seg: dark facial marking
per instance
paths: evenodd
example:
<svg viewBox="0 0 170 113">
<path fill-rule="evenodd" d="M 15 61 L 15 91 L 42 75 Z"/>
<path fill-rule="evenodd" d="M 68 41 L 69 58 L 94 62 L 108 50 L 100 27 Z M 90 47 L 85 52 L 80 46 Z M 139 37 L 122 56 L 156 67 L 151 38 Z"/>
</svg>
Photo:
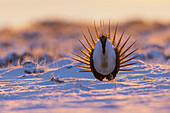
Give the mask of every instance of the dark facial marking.
<svg viewBox="0 0 170 113">
<path fill-rule="evenodd" d="M 107 37 L 105 36 L 101 36 L 100 39 L 102 46 L 102 48 L 103 52 L 102 50 L 103 54 L 105 54 L 105 50 Z"/>
</svg>

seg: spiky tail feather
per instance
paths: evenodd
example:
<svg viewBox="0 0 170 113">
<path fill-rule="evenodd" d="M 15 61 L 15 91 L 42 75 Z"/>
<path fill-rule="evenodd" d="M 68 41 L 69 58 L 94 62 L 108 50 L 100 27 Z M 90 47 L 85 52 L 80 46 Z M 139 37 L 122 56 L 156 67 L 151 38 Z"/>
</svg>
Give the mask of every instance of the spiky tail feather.
<svg viewBox="0 0 170 113">
<path fill-rule="evenodd" d="M 136 51 L 138 50 L 138 48 L 132 51 L 127 54 L 126 54 L 131 47 L 136 43 L 136 41 L 134 42 L 128 47 L 123 51 L 122 51 L 129 40 L 131 36 L 131 35 L 127 38 L 125 42 L 119 47 L 120 44 L 124 34 L 124 30 L 120 37 L 117 43 L 115 45 L 116 36 L 118 27 L 118 23 L 117 22 L 116 26 L 112 40 L 110 38 L 110 22 L 109 20 L 108 32 L 107 36 L 108 38 L 111 42 L 113 46 L 117 51 L 119 55 L 120 59 L 120 67 L 119 71 L 135 71 L 132 69 L 121 69 L 122 67 L 126 67 L 128 66 L 137 64 L 137 62 L 126 64 L 125 63 L 134 59 L 138 57 L 139 56 L 135 56 L 131 58 L 127 59 L 126 58 Z M 89 28 L 87 27 L 89 35 L 90 35 L 92 43 L 89 40 L 82 31 L 83 37 L 84 37 L 86 41 L 89 46 L 90 47 L 85 46 L 85 45 L 81 40 L 76 37 L 77 39 L 85 49 L 87 52 L 84 51 L 78 48 L 77 46 L 73 45 L 76 49 L 80 51 L 85 57 L 79 55 L 74 53 L 72 53 L 73 55 L 79 58 L 80 59 L 74 58 L 72 58 L 72 59 L 82 63 L 88 66 L 80 66 L 76 65 L 77 67 L 84 68 L 88 69 L 90 66 L 90 55 L 94 48 L 97 40 L 99 39 L 99 36 L 95 22 L 94 20 L 94 27 L 96 35 L 96 41 L 94 38 L 91 33 Z M 103 26 L 101 22 L 101 26 L 100 24 L 101 27 L 101 34 L 105 35 L 104 34 L 104 20 L 103 22 Z M 91 72 L 91 70 L 80 70 L 82 71 L 78 71 L 81 72 Z"/>
</svg>

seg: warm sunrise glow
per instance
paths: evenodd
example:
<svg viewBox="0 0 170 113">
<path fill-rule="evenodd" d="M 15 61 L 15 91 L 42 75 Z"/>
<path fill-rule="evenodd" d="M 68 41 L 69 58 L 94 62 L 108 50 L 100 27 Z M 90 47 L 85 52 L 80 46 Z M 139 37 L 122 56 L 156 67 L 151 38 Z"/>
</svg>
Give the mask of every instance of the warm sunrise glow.
<svg viewBox="0 0 170 113">
<path fill-rule="evenodd" d="M 131 19 L 138 18 L 143 19 L 148 21 L 152 20 L 161 21 L 168 21 L 170 20 L 170 16 L 168 12 L 170 11 L 170 6 L 169 8 L 170 1 L 168 0 L 103 0 L 83 0 L 85 1 L 79 0 L 1 0 L 0 3 L 0 25 L 2 26 L 9 25 L 21 25 L 31 21 L 53 18 L 62 19 L 69 21 L 89 21 L 98 20 L 102 18 L 107 19 L 112 19 L 116 21 L 125 21 Z"/>
<path fill-rule="evenodd" d="M 0 0 L 0 113 L 137 113 L 170 113 L 170 0 Z"/>
</svg>

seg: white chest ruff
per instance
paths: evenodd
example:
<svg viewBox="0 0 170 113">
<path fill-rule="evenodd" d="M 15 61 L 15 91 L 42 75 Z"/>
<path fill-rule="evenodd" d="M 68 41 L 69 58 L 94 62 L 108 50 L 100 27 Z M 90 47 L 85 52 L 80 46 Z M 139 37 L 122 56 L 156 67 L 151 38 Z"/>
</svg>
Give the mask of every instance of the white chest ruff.
<svg viewBox="0 0 170 113">
<path fill-rule="evenodd" d="M 107 75 L 111 73 L 114 69 L 116 64 L 116 56 L 115 51 L 113 47 L 111 42 L 107 40 L 106 42 L 105 53 L 106 54 L 103 54 L 102 49 L 102 45 L 100 41 L 97 42 L 94 49 L 93 54 L 93 63 L 95 68 L 97 72 L 103 75 Z"/>
</svg>

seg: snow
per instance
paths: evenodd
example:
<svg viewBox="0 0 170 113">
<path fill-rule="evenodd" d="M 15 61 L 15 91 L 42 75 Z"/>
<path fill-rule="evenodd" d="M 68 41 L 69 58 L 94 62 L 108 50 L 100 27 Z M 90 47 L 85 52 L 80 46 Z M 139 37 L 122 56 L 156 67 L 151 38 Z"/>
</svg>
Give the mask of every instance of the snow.
<svg viewBox="0 0 170 113">
<path fill-rule="evenodd" d="M 0 105 L 2 113 L 13 112 L 28 112 L 32 111 L 37 112 L 69 112 L 100 112 L 104 111 L 111 112 L 136 112 L 137 109 L 139 113 L 148 112 L 168 112 L 170 108 L 170 66 L 168 65 L 151 64 L 147 64 L 142 61 L 138 60 L 140 63 L 136 66 L 130 66 L 138 71 L 131 72 L 121 72 L 117 75 L 116 80 L 112 81 L 104 81 L 102 82 L 95 79 L 92 73 L 80 73 L 76 72 L 81 69 L 79 68 L 71 66 L 74 64 L 65 63 L 66 60 L 68 61 L 69 59 L 63 59 L 63 63 L 65 66 L 58 68 L 46 70 L 46 73 L 32 74 L 28 74 L 23 77 L 24 69 L 23 67 L 17 68 L 18 67 L 13 68 L 15 69 L 7 70 L 5 74 L 2 70 L 1 72 L 0 77 Z M 60 83 L 50 80 L 50 76 L 53 72 L 55 77 L 59 76 L 61 80 L 65 81 L 64 83 Z M 60 64 L 62 63 L 62 60 L 59 60 Z M 55 62 L 56 64 L 59 62 Z"/>
<path fill-rule="evenodd" d="M 124 23 L 121 27 L 129 28 L 127 32 L 135 31 L 134 37 L 138 37 L 138 41 L 135 47 L 140 46 L 142 47 L 133 55 L 140 55 L 140 57 L 135 61 L 140 62 L 136 65 L 128 67 L 136 70 L 134 71 L 124 72 L 120 72 L 113 81 L 99 81 L 93 76 L 91 72 L 86 73 L 84 72 L 80 73 L 80 68 L 72 66 L 78 63 L 71 60 L 68 53 L 72 51 L 79 52 L 72 49 L 72 42 L 80 47 L 73 37 L 80 36 L 79 26 L 75 25 L 60 25 L 64 28 L 61 29 L 58 27 L 53 26 L 53 28 L 39 24 L 40 27 L 35 26 L 16 33 L 7 33 L 8 31 L 0 34 L 4 38 L 0 38 L 0 53 L 1 53 L 0 62 L 0 113 L 31 113 L 29 112 L 38 113 L 63 113 L 71 112 L 78 113 L 92 113 L 96 112 L 103 113 L 103 112 L 110 113 L 114 112 L 119 113 L 169 113 L 170 109 L 170 74 L 169 43 L 169 39 L 167 35 L 170 31 L 170 27 L 167 25 L 161 27 L 167 30 L 158 29 L 155 27 L 145 24 L 137 23 L 133 23 L 134 25 L 126 24 L 130 27 L 126 27 Z M 30 63 L 21 65 L 23 61 L 31 61 Z M 42 60 L 31 58 L 36 56 Z M 18 58 L 22 61 L 18 64 Z M 29 74 L 24 70 L 29 70 Z M 50 79 L 53 75 L 55 79 Z M 65 81 L 60 83 L 55 81 Z M 134 38 L 132 37 L 131 41 L 133 42 Z M 7 43 L 5 46 L 1 43 Z M 133 26 L 137 26 L 135 30 Z M 10 66 L 7 62 L 11 62 Z M 126 33 L 124 37 L 127 37 Z M 38 36 L 38 39 L 34 38 Z M 124 41 L 127 38 L 123 38 Z M 130 41 L 127 45 L 131 43 Z"/>
</svg>

